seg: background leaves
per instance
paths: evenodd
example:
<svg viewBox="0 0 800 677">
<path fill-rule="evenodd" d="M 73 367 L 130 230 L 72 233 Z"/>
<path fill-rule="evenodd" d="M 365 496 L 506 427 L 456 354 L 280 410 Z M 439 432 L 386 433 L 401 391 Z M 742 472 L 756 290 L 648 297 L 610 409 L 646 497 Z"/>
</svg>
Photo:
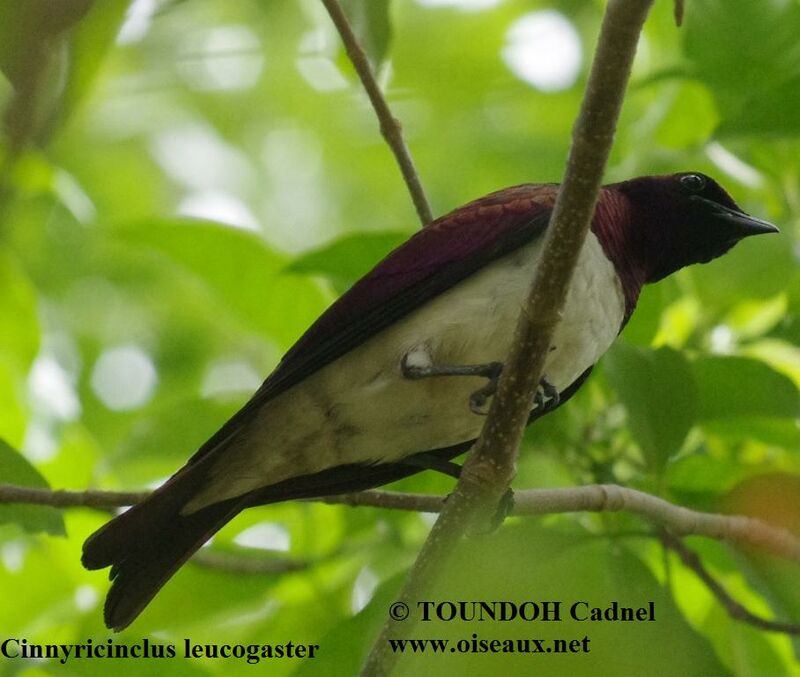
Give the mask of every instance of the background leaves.
<svg viewBox="0 0 800 677">
<path fill-rule="evenodd" d="M 65 535 L 64 525 L 60 512 L 54 508 L 45 506 L 31 505 L 12 504 L 8 505 L 0 505 L 0 523 L 6 523 L 15 524 L 32 533 L 44 532 L 54 535 Z M 44 478 L 23 456 L 0 438 L 0 475 L 5 483 L 29 487 L 48 488 L 47 482 Z"/>
<path fill-rule="evenodd" d="M 268 3 L 257 0 L 49 1 L 0 4 L 0 106 L 3 111 L 0 193 L 0 435 L 0 481 L 58 488 L 139 489 L 161 482 L 248 398 L 286 350 L 331 300 L 418 227 L 413 208 L 362 92 L 320 2 Z M 693 267 L 647 289 L 619 344 L 570 403 L 530 427 L 515 486 L 555 486 L 591 482 L 621 482 L 697 508 L 784 516 L 790 529 L 800 465 L 800 279 L 796 230 L 800 221 L 799 6 L 796 0 L 694 0 L 677 31 L 670 2 L 657 2 L 648 22 L 607 174 L 609 183 L 636 175 L 696 169 L 717 177 L 746 211 L 779 224 L 781 237 L 747 240 L 717 262 Z M 437 215 L 500 187 L 531 181 L 559 181 L 604 2 L 351 0 L 346 4 L 403 127 Z M 300 566 L 288 574 L 243 575 L 187 564 L 121 641 L 150 637 L 234 642 L 305 641 L 321 643 L 338 666 L 356 665 L 430 525 L 426 516 L 301 503 L 250 509 L 215 538 L 211 550 L 259 559 L 289 558 Z M 565 516 L 507 527 L 468 546 L 442 594 L 590 596 L 653 596 L 664 613 L 647 641 L 616 625 L 591 630 L 608 672 L 674 672 L 676 659 L 706 674 L 798 675 L 798 648 L 783 636 L 759 632 L 730 620 L 690 571 L 662 552 L 641 521 L 617 514 Z M 108 639 L 99 612 L 107 581 L 79 566 L 80 542 L 108 518 L 103 513 L 0 505 L 0 634 L 42 642 Z M 700 540 L 692 543 L 714 574 L 738 599 L 757 612 L 797 621 L 797 566 Z M 238 662 L 127 663 L 131 673 L 239 674 L 253 670 Z M 459 671 L 479 675 L 530 668 L 479 657 L 459 657 Z M 393 488 L 446 493 L 452 482 L 426 472 Z M 63 666 L 0 664 L 0 673 L 65 674 Z M 271 662 L 271 675 L 324 670 L 320 663 Z M 516 35 L 528 24 L 542 30 L 522 46 L 533 50 L 521 66 Z M 536 71 L 545 62 L 562 67 L 557 85 L 542 86 Z M 574 675 L 597 673 L 597 663 L 552 663 Z M 246 540 L 239 538 L 250 526 L 281 538 Z M 422 673 L 441 668 L 420 660 L 407 668 Z M 469 624 L 440 629 L 470 637 Z M 85 664 L 68 668 L 85 674 L 99 669 Z"/>
<path fill-rule="evenodd" d="M 647 350 L 632 347 L 620 342 L 604 360 L 608 379 L 619 395 L 628 413 L 629 424 L 633 435 L 642 448 L 650 466 L 655 470 L 661 470 L 671 456 L 677 453 L 696 418 L 696 385 L 686 358 L 679 352 L 666 348 Z"/>
</svg>

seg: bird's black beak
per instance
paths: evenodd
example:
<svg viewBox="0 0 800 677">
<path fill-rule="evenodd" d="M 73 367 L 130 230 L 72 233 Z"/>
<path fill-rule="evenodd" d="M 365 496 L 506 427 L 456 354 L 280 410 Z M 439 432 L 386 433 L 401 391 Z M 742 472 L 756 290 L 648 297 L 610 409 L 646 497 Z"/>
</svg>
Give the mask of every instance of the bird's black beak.
<svg viewBox="0 0 800 677">
<path fill-rule="evenodd" d="M 741 211 L 727 207 L 716 202 L 699 196 L 694 196 L 692 199 L 702 202 L 714 218 L 728 225 L 738 239 L 754 235 L 780 232 L 776 226 L 768 222 L 749 215 Z"/>
</svg>

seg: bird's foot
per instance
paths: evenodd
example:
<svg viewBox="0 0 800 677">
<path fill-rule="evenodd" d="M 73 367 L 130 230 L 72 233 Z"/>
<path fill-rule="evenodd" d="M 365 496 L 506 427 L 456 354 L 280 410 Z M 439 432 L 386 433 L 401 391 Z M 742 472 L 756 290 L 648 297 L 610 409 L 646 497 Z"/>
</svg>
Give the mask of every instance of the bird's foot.
<svg viewBox="0 0 800 677">
<path fill-rule="evenodd" d="M 486 407 L 488 400 L 496 393 L 500 372 L 502 369 L 502 364 L 500 364 L 500 369 L 496 375 L 490 377 L 487 383 L 482 387 L 471 394 L 469 398 L 469 407 L 472 412 L 479 415 L 487 415 L 488 411 Z"/>
<path fill-rule="evenodd" d="M 496 390 L 498 380 L 504 365 L 500 362 L 492 362 L 474 365 L 435 365 L 421 366 L 409 364 L 408 354 L 401 360 L 401 373 L 405 378 L 414 379 L 419 379 L 437 376 L 467 376 L 488 378 L 488 383 L 470 395 L 469 400 L 470 410 L 477 414 L 485 415 L 484 408 L 489 397 L 493 396 Z"/>
<path fill-rule="evenodd" d="M 461 376 L 482 377 L 487 379 L 487 383 L 469 396 L 469 407 L 472 412 L 479 415 L 484 415 L 488 413 L 486 407 L 489 398 L 495 395 L 500 375 L 503 369 L 503 363 L 499 362 L 471 365 L 415 365 L 409 363 L 408 353 L 401 361 L 401 372 L 404 377 L 410 379 L 420 379 L 439 376 Z M 560 403 L 560 395 L 558 389 L 543 376 L 534 395 L 534 406 L 544 413 L 553 409 Z"/>
<path fill-rule="evenodd" d="M 430 365 L 424 366 L 409 364 L 408 354 L 401 360 L 401 372 L 404 377 L 410 379 L 419 379 L 438 376 L 475 376 L 489 378 L 497 378 L 502 369 L 502 363 L 496 362 L 492 362 L 484 364 L 470 365 Z"/>
<path fill-rule="evenodd" d="M 560 395 L 558 389 L 543 376 L 534 394 L 534 403 L 535 407 L 544 413 L 552 410 L 560 403 Z M 475 414 L 485 415 L 488 413 L 485 407 L 487 400 L 495 394 L 499 378 L 499 371 L 496 376 L 492 377 L 486 385 L 473 393 L 470 397 L 470 408 Z"/>
<path fill-rule="evenodd" d="M 546 377 L 542 377 L 534 395 L 534 401 L 535 407 L 543 412 L 550 411 L 559 405 L 560 399 L 560 394 L 558 390 Z"/>
</svg>

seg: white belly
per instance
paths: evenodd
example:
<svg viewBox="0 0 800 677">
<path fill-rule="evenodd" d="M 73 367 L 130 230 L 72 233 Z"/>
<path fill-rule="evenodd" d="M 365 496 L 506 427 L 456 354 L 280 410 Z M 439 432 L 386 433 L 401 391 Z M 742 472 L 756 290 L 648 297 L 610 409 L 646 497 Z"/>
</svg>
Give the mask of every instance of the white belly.
<svg viewBox="0 0 800 677">
<path fill-rule="evenodd" d="M 419 452 L 448 446 L 476 438 L 486 418 L 470 411 L 468 396 L 487 382 L 480 377 L 436 377 L 408 381 L 400 373 L 400 360 L 410 351 L 439 365 L 479 364 L 504 359 L 509 349 L 515 324 L 541 250 L 541 241 L 536 241 L 489 265 L 266 404 L 253 423 L 243 430 L 220 458 L 209 487 L 187 506 L 189 510 L 299 475 L 311 473 L 345 463 L 393 461 Z M 594 235 L 588 234 L 568 296 L 564 314 L 545 365 L 545 376 L 560 391 L 567 387 L 606 351 L 619 332 L 624 314 L 624 298 L 615 272 Z"/>
</svg>

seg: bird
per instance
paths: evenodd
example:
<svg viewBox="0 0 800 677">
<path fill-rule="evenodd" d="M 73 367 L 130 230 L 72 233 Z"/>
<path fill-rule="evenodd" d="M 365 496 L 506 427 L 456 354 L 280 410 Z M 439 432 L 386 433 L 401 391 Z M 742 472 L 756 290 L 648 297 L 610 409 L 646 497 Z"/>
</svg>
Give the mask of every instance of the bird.
<svg viewBox="0 0 800 677">
<path fill-rule="evenodd" d="M 293 345 L 248 402 L 190 457 L 187 463 L 144 500 L 107 522 L 84 541 L 82 563 L 88 569 L 110 568 L 111 585 L 104 607 L 104 623 L 116 632 L 128 626 L 194 552 L 245 508 L 293 499 L 320 497 L 376 487 L 430 468 L 457 475 L 454 458 L 468 450 L 479 434 L 521 309 L 543 249 L 544 237 L 560 186 L 554 182 L 513 186 L 481 197 L 431 222 L 386 256 L 327 309 Z M 706 263 L 724 254 L 746 236 L 779 232 L 774 225 L 745 213 L 715 180 L 697 171 L 638 177 L 601 187 L 591 223 L 544 366 L 544 376 L 531 405 L 529 423 L 563 405 L 579 389 L 631 317 L 643 286 L 660 280 L 689 264 Z"/>
</svg>

